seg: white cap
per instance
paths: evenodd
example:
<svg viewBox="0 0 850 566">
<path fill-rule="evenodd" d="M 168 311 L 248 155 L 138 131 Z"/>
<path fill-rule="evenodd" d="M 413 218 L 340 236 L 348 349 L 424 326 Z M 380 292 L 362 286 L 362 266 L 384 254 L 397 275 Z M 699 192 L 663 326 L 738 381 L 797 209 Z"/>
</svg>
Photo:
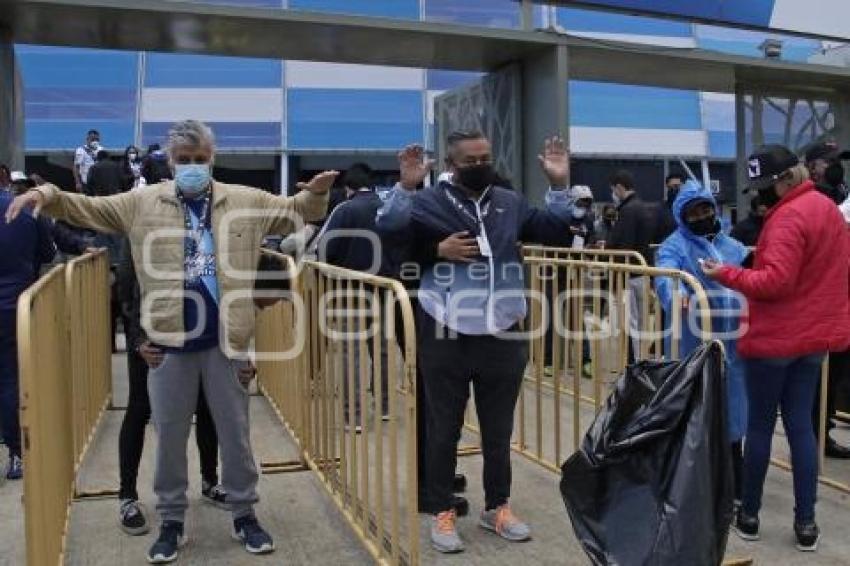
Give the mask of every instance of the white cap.
<svg viewBox="0 0 850 566">
<path fill-rule="evenodd" d="M 591 190 L 589 186 L 583 185 L 574 185 L 570 190 L 569 195 L 572 199 L 576 200 L 587 199 L 593 199 L 593 195 Z"/>
<path fill-rule="evenodd" d="M 10 177 L 11 182 L 27 181 L 27 177 L 24 172 L 19 171 L 15 171 L 11 172 Z"/>
</svg>

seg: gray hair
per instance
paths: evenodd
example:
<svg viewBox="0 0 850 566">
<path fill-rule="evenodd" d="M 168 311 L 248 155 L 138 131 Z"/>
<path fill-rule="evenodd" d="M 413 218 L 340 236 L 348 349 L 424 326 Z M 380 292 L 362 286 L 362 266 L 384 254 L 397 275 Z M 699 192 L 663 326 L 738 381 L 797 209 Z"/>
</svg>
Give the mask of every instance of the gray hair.
<svg viewBox="0 0 850 566">
<path fill-rule="evenodd" d="M 188 146 L 194 148 L 200 147 L 208 145 L 211 149 L 215 147 L 215 138 L 213 132 L 205 123 L 195 120 L 184 120 L 174 124 L 170 129 L 168 133 L 168 142 L 167 147 L 169 155 L 173 155 L 175 148 L 183 146 Z"/>
</svg>

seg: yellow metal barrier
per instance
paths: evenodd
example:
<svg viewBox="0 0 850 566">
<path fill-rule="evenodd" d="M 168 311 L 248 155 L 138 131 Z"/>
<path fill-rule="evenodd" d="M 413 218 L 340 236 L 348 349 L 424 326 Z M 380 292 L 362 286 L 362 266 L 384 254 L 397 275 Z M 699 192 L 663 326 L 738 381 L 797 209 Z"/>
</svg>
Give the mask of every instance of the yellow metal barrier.
<svg viewBox="0 0 850 566">
<path fill-rule="evenodd" d="M 416 360 L 414 318 L 405 287 L 395 281 L 314 262 L 305 262 L 292 280 L 292 299 L 265 311 L 258 317 L 258 371 L 262 390 L 271 399 L 299 445 L 304 462 L 318 474 L 323 484 L 369 552 L 381 564 L 419 564 L 419 532 L 416 455 Z M 295 263 L 274 253 L 290 273 L 295 274 Z M 283 356 L 271 361 L 272 353 L 293 350 L 295 357 Z M 298 349 L 299 334 L 305 338 Z"/>
<path fill-rule="evenodd" d="M 525 260 L 529 281 L 530 310 L 526 324 L 530 342 L 530 360 L 518 403 L 514 433 L 514 450 L 551 471 L 559 472 L 562 461 L 578 447 L 584 432 L 615 381 L 629 362 L 630 352 L 639 359 L 678 358 L 683 325 L 690 324 L 699 337 L 710 327 L 710 309 L 708 299 L 699 281 L 687 273 L 625 263 L 630 256 L 624 255 L 607 263 L 557 259 L 536 254 L 526 254 Z M 658 277 L 668 277 L 680 283 L 671 285 L 673 292 L 671 314 L 665 329 L 664 314 L 653 290 L 653 280 Z M 466 427 L 478 431 L 470 408 L 467 412 Z M 683 309 L 683 303 L 689 296 L 692 304 L 690 311 Z"/>
<path fill-rule="evenodd" d="M 586 249 L 579 249 L 533 245 L 523 245 L 523 254 L 525 258 L 559 259 L 597 262 L 606 263 L 619 263 L 638 266 L 648 266 L 645 260 L 639 252 L 628 250 Z"/>
<path fill-rule="evenodd" d="M 70 374 L 67 369 L 68 349 L 68 327 L 64 309 L 65 291 L 64 266 L 56 266 L 19 298 L 17 320 L 18 330 L 21 414 L 24 467 L 24 498 L 27 563 L 36 566 L 61 564 L 70 502 L 73 496 L 74 468 L 75 457 L 73 439 Z"/>
<path fill-rule="evenodd" d="M 65 269 L 65 306 L 67 310 L 70 371 L 72 382 L 75 469 L 76 473 L 101 417 L 111 398 L 111 325 L 108 257 L 105 252 L 80 256 L 68 262 Z"/>
<path fill-rule="evenodd" d="M 74 495 L 74 477 L 111 392 L 108 269 L 105 252 L 84 255 L 68 265 L 55 267 L 20 296 L 18 303 L 17 319 L 20 377 L 21 420 L 24 466 L 24 503 L 27 561 L 32 566 L 54 566 L 62 563 L 70 502 Z"/>
</svg>

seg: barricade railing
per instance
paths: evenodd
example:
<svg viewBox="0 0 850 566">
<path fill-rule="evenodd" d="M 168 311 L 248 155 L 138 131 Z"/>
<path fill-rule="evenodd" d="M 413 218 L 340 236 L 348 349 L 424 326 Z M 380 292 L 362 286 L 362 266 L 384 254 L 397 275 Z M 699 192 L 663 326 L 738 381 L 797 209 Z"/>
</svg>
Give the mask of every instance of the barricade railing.
<svg viewBox="0 0 850 566">
<path fill-rule="evenodd" d="M 65 303 L 68 323 L 70 374 L 72 381 L 75 469 L 75 474 L 80 466 L 87 447 L 91 441 L 103 412 L 110 402 L 112 386 L 111 351 L 110 274 L 108 254 L 104 251 L 87 254 L 68 261 L 65 268 Z"/>
<path fill-rule="evenodd" d="M 291 305 L 281 304 L 260 314 L 257 341 L 258 368 L 262 390 L 272 399 L 299 446 L 304 461 L 317 475 L 370 554 L 381 564 L 419 564 L 419 530 L 416 455 L 416 359 L 414 318 L 407 292 L 397 281 L 309 261 L 298 265 L 299 272 L 292 280 Z M 277 357 L 300 356 L 299 360 L 262 361 L 288 349 L 292 352 Z M 290 260 L 282 259 L 289 270 L 297 268 Z"/>
<path fill-rule="evenodd" d="M 32 566 L 62 565 L 70 505 L 75 493 L 75 478 L 92 436 L 110 396 L 111 386 L 108 266 L 105 252 L 99 252 L 81 257 L 68 264 L 56 266 L 20 296 L 17 311 L 17 332 L 20 385 L 20 405 L 24 468 L 24 508 L 27 563 Z"/>
<path fill-rule="evenodd" d="M 609 263 L 619 263 L 640 266 L 648 266 L 641 253 L 631 250 L 614 250 L 585 248 L 587 249 L 578 249 L 527 244 L 523 246 L 523 254 L 525 258 L 560 259 Z"/>
<path fill-rule="evenodd" d="M 563 460 L 579 447 L 582 436 L 614 383 L 631 359 L 677 359 L 682 348 L 681 339 L 685 330 L 694 339 L 710 339 L 710 308 L 707 296 L 698 280 L 685 272 L 652 268 L 641 265 L 556 259 L 526 255 L 525 262 L 528 277 L 529 311 L 526 323 L 530 352 L 529 363 L 516 410 L 513 444 L 514 451 L 557 473 Z M 660 277 L 671 278 L 671 310 L 666 316 L 653 290 L 654 280 Z M 471 408 L 466 417 L 467 428 L 478 431 Z"/>
<path fill-rule="evenodd" d="M 829 435 L 828 420 L 831 416 L 828 411 L 828 392 L 830 388 L 829 356 L 826 356 L 821 367 L 821 377 L 819 386 L 818 405 L 818 418 L 815 424 L 817 437 L 819 481 L 823 484 L 850 495 L 850 467 L 845 460 L 831 460 L 826 458 L 826 441 Z M 792 468 L 789 456 L 776 456 L 771 459 L 772 464 L 791 473 Z M 787 446 L 778 445 L 774 443 L 774 450 L 787 450 Z M 834 416 L 844 420 L 844 414 L 840 411 L 836 411 Z"/>
</svg>

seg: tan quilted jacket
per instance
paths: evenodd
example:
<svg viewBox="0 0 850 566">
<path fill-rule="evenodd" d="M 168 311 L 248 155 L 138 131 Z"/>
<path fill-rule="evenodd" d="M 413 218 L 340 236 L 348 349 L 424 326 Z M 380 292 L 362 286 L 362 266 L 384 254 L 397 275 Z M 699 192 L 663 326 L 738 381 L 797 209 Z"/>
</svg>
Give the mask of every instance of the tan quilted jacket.
<svg viewBox="0 0 850 566">
<path fill-rule="evenodd" d="M 101 232 L 125 234 L 129 237 L 133 259 L 140 286 L 142 302 L 142 326 L 152 341 L 163 346 L 181 347 L 185 339 L 183 315 L 184 245 L 184 214 L 172 180 L 108 197 L 92 197 L 62 191 L 50 184 L 35 188 L 45 196 L 44 212 L 52 217 Z M 252 296 L 262 238 L 269 234 L 289 234 L 306 222 L 320 219 L 326 215 L 328 197 L 303 191 L 293 197 L 276 196 L 258 189 L 214 182 L 212 192 L 212 224 L 216 253 L 221 325 L 222 347 L 230 357 L 248 351 L 254 332 L 255 309 Z"/>
</svg>

